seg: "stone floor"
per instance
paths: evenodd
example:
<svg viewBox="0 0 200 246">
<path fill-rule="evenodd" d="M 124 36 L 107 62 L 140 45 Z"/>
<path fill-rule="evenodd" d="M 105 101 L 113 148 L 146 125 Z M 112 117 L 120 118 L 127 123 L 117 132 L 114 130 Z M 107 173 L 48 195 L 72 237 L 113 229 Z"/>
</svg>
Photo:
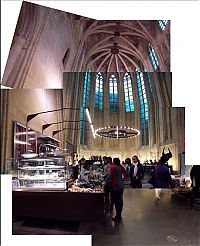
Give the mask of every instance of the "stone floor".
<svg viewBox="0 0 200 246">
<path fill-rule="evenodd" d="M 154 189 L 134 189 L 126 188 L 124 194 L 123 220 L 121 224 L 115 225 L 111 220 L 111 214 L 106 217 L 105 223 L 102 224 L 98 223 L 68 222 L 33 220 L 13 220 L 13 234 L 16 235 L 72 235 L 77 234 L 81 235 L 88 234 L 92 235 L 92 245 L 96 246 L 100 245 L 105 246 L 122 245 L 126 246 L 131 245 L 141 246 L 160 245 L 176 245 L 180 246 L 184 245 L 191 246 L 195 246 L 200 245 L 200 210 L 191 210 L 187 204 L 183 201 L 170 198 L 172 194 L 170 190 L 164 191 L 161 195 L 161 199 L 157 204 L 154 200 Z"/>
</svg>

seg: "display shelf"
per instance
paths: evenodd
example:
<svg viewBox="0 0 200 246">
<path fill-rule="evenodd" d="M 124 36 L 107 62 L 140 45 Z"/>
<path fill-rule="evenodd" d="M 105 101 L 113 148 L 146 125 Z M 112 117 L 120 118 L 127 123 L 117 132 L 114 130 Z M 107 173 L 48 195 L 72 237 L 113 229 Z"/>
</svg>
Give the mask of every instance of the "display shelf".
<svg viewBox="0 0 200 246">
<path fill-rule="evenodd" d="M 20 182 L 13 182 L 13 187 L 14 189 L 19 188 L 22 190 L 33 189 L 46 189 L 44 190 L 53 189 L 62 189 L 64 190 L 68 188 L 68 181 L 70 180 L 69 169 L 68 171 L 68 166 L 64 165 L 59 165 L 64 163 L 63 159 L 61 158 L 42 158 L 38 157 L 40 158 L 32 158 L 20 159 L 18 162 L 18 166 L 16 169 L 17 173 L 17 177 L 13 177 L 13 179 L 16 179 Z"/>
</svg>

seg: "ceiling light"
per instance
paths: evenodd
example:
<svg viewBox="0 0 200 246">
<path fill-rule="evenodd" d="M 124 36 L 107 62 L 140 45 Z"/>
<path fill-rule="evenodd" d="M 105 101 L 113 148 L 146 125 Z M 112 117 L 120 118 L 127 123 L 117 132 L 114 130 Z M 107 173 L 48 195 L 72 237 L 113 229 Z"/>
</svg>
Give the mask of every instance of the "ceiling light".
<svg viewBox="0 0 200 246">
<path fill-rule="evenodd" d="M 110 126 L 108 127 L 103 127 L 100 129 L 95 130 L 95 134 L 98 136 L 108 138 L 122 139 L 123 138 L 132 138 L 137 136 L 141 133 L 140 132 L 139 130 L 128 127 L 122 127 L 121 125 L 120 129 L 118 126 Z"/>
</svg>

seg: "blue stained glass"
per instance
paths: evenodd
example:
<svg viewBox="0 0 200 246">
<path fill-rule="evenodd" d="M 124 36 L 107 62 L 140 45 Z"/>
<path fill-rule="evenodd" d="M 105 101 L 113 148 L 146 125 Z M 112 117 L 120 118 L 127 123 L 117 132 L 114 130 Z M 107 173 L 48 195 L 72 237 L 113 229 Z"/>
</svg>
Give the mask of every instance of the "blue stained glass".
<svg viewBox="0 0 200 246">
<path fill-rule="evenodd" d="M 137 80 L 138 90 L 140 105 L 140 110 L 141 126 L 142 132 L 141 130 L 142 145 L 146 145 L 149 144 L 149 141 L 146 134 L 147 133 L 146 129 L 148 129 L 148 104 L 145 87 L 143 73 L 137 70 L 136 72 L 136 76 Z M 150 54 L 151 58 L 153 55 L 151 52 Z"/>
<path fill-rule="evenodd" d="M 150 59 L 154 68 L 154 70 L 156 70 L 159 64 L 158 61 L 157 57 L 153 48 L 151 44 L 149 43 L 148 47 Z"/>
<path fill-rule="evenodd" d="M 143 102 L 143 98 L 142 94 L 139 95 L 140 99 L 140 102 Z"/>
<path fill-rule="evenodd" d="M 164 31 L 166 29 L 167 23 L 169 21 L 165 20 L 158 20 L 158 24 L 161 30 Z"/>
<path fill-rule="evenodd" d="M 102 105 L 101 107 L 99 106 L 104 104 L 103 103 L 103 78 L 100 72 L 96 75 L 96 80 L 95 95 L 95 106 L 96 108 L 101 110 L 102 108 Z"/>
<path fill-rule="evenodd" d="M 126 112 L 130 112 L 134 111 L 134 107 L 130 107 L 130 103 L 132 100 L 132 106 L 133 104 L 133 96 L 132 85 L 132 81 L 129 73 L 125 73 L 123 80 L 124 82 L 124 92 L 125 102 L 125 106 Z"/>
<path fill-rule="evenodd" d="M 111 75 L 110 79 L 109 80 L 109 88 L 110 104 L 110 111 L 113 112 L 117 112 L 118 110 L 118 93 L 117 84 L 117 80 L 115 76 L 116 75 Z"/>
<path fill-rule="evenodd" d="M 80 109 L 80 143 L 86 145 L 87 143 L 87 130 L 85 130 L 86 126 L 87 126 L 86 121 L 86 116 L 85 109 L 83 107 L 87 107 L 89 106 L 90 92 L 90 72 L 87 72 L 85 73 L 84 84 L 83 99 L 82 106 Z"/>
</svg>

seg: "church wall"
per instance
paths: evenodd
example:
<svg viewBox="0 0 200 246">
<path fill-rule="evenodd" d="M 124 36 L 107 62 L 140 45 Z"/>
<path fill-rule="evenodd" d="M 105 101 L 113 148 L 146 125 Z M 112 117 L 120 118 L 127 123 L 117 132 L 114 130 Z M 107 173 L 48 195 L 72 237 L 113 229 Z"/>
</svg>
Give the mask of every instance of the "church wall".
<svg viewBox="0 0 200 246">
<path fill-rule="evenodd" d="M 159 110 L 158 120 L 156 125 L 157 139 L 156 143 L 150 146 L 141 146 L 140 136 L 136 137 L 133 139 L 113 139 L 97 137 L 94 139 L 90 131 L 89 143 L 86 149 L 79 149 L 80 156 L 88 158 L 93 155 L 108 155 L 114 157 L 119 156 L 122 160 L 135 154 L 138 155 L 142 162 L 146 160 L 154 159 L 158 160 L 162 154 L 164 146 L 167 153 L 169 147 L 174 157 L 169 160 L 169 164 L 172 165 L 174 170 L 180 171 L 180 155 L 184 149 L 180 147 L 180 141 L 184 141 L 184 132 L 185 130 L 183 126 L 179 126 L 174 123 L 179 121 L 178 115 L 184 116 L 184 111 L 180 112 L 180 108 L 158 108 L 157 113 Z M 95 122 L 98 122 L 100 125 L 101 120 L 105 124 L 101 119 L 96 116 Z M 150 137 L 153 133 L 153 130 L 152 128 L 149 129 Z M 170 118 L 170 123 L 173 119 L 173 124 L 169 123 L 165 118 Z M 131 123 L 129 120 L 125 120 L 126 124 Z"/>
<path fill-rule="evenodd" d="M 62 75 L 64 71 L 66 72 L 73 71 L 78 72 L 86 70 L 91 57 L 87 56 L 87 52 L 93 49 L 95 44 L 94 40 L 99 41 L 97 36 L 99 23 L 104 22 L 109 24 L 109 21 L 96 21 L 88 18 L 75 15 L 27 2 L 23 2 L 22 7 L 17 25 L 3 78 L 2 83 L 13 88 L 62 88 L 63 79 Z M 137 52 L 142 57 L 140 61 L 135 57 L 137 65 L 130 65 L 129 70 L 134 70 L 137 66 L 141 70 L 153 71 L 151 63 L 148 56 L 147 47 L 148 42 L 152 42 L 160 62 L 160 71 L 166 72 L 170 70 L 169 58 L 170 52 L 170 35 L 170 23 L 163 34 L 159 29 L 156 21 L 135 21 L 132 24 L 127 21 L 122 21 L 133 27 L 137 27 L 147 38 L 147 43 L 144 40 L 136 44 Z M 125 46 L 128 44 L 121 39 L 121 45 Z M 123 68 L 119 67 L 118 71 L 124 71 L 124 64 Z M 134 28 L 130 30 L 130 34 L 134 34 Z M 112 65 L 108 71 L 113 70 Z M 128 48 L 132 49 L 135 47 L 131 46 Z"/>
<path fill-rule="evenodd" d="M 138 149 L 139 148 L 134 148 L 130 147 L 125 150 L 118 149 L 114 150 L 112 149 L 114 148 L 109 148 L 105 150 L 99 150 L 97 147 L 95 150 L 95 148 L 87 150 L 80 149 L 79 154 L 79 158 L 83 157 L 87 159 L 90 159 L 92 155 L 97 156 L 111 156 L 112 158 L 117 157 L 119 157 L 121 161 L 123 161 L 127 158 L 132 158 L 133 155 L 137 155 L 142 163 L 143 163 L 147 160 L 155 160 L 156 158 L 157 162 L 162 154 L 163 148 L 164 146 L 167 153 L 169 147 L 174 156 L 168 161 L 169 165 L 172 165 L 174 171 L 180 171 L 179 161 L 178 156 L 176 145 L 177 144 L 167 144 L 169 145 L 159 146 L 157 149 L 157 145 L 155 145 L 155 148 L 149 149 L 149 146 L 145 146 Z M 159 149 L 159 152 L 156 150 Z"/>
<path fill-rule="evenodd" d="M 24 2 L 20 14 L 12 44 L 3 78 L 2 83 L 13 88 L 62 88 L 63 84 L 63 71 L 71 71 L 72 64 L 76 53 L 78 43 L 76 39 L 76 34 L 74 29 L 75 23 L 73 15 L 60 11 L 44 7 L 30 3 Z"/>
<path fill-rule="evenodd" d="M 82 102 L 83 88 L 83 84 L 85 73 L 64 73 L 63 92 L 63 106 L 67 108 L 80 109 L 80 106 Z M 71 110 L 66 109 L 63 111 L 63 115 L 64 121 L 79 121 L 77 122 L 64 122 L 63 125 L 63 138 L 64 140 L 69 142 L 74 145 L 74 151 L 76 151 L 77 146 L 79 143 L 79 130 L 80 126 L 79 122 L 80 118 L 80 111 L 78 110 Z M 66 128 L 73 128 L 71 129 L 64 129 Z"/>
<path fill-rule="evenodd" d="M 173 156 L 169 163 L 173 165 L 174 170 L 179 170 L 180 164 L 179 154 L 185 149 L 180 147 L 180 139 L 184 140 L 184 110 L 181 111 L 177 108 L 166 107 L 166 105 L 171 104 L 171 73 L 163 74 L 165 73 L 160 73 L 159 75 L 153 74 L 154 98 L 155 94 L 159 99 L 156 105 L 150 103 L 149 113 L 150 113 L 149 117 L 150 125 L 149 129 L 150 145 L 146 146 L 141 146 L 141 136 L 136 137 L 133 139 L 108 139 L 97 137 L 93 138 L 91 131 L 88 131 L 88 145 L 82 146 L 78 145 L 78 153 L 82 156 L 88 158 L 92 155 L 105 155 L 118 156 L 124 159 L 133 155 L 133 154 L 137 154 L 143 162 L 147 159 L 154 159 L 158 160 L 161 156 L 163 147 L 170 148 L 173 153 Z M 94 99 L 95 87 L 95 83 L 91 83 L 90 112 L 93 123 L 95 129 L 107 126 L 129 126 L 141 130 L 140 123 L 140 108 L 136 81 L 133 78 L 133 83 L 135 103 L 135 108 L 134 112 L 125 113 L 123 87 L 122 79 L 119 80 L 119 113 L 115 112 L 115 113 L 110 112 L 109 103 L 109 90 L 107 82 L 104 85 L 104 105 L 108 105 L 102 111 L 95 109 Z M 68 99 L 70 99 L 70 90 L 68 87 Z M 104 80 L 108 80 L 108 77 L 104 74 Z M 75 135 L 79 138 L 79 135 L 78 131 Z M 149 99 L 151 95 L 147 93 Z M 78 82 L 74 81 L 75 85 Z M 77 143 L 80 142 L 78 138 Z"/>
<path fill-rule="evenodd" d="M 1 135 L 4 136 L 1 140 L 2 149 L 1 150 L 1 172 L 5 171 L 7 162 L 11 160 L 12 156 L 13 137 L 13 121 L 17 121 L 26 127 L 26 119 L 27 115 L 39 112 L 56 109 L 62 108 L 62 90 L 44 90 L 40 89 L 30 90 L 25 89 L 21 90 L 20 89 L 16 90 L 3 90 L 2 94 L 7 94 L 5 98 L 7 105 L 7 113 L 3 115 L 2 122 L 7 122 L 6 127 L 1 128 Z M 53 113 L 42 114 L 37 116 L 28 123 L 28 127 L 39 132 L 42 132 L 42 125 L 49 123 L 57 122 L 62 120 L 62 116 L 61 112 L 55 112 Z M 59 129 L 60 125 L 53 125 L 47 129 L 42 133 L 48 136 L 52 136 L 52 131 Z M 61 136 L 56 136 L 59 138 Z"/>
<path fill-rule="evenodd" d="M 31 84 L 33 87 L 54 88 L 63 88 L 63 72 L 65 68 L 64 65 L 64 59 L 67 51 L 71 54 L 67 54 L 68 56 L 73 53 L 73 49 L 70 45 L 72 39 L 72 33 L 70 25 L 67 14 L 62 12 L 51 9 L 41 34 L 40 40 L 34 54 L 32 61 L 26 81 L 26 86 L 30 87 Z M 70 62 L 70 57 L 66 58 L 69 64 L 69 60 Z"/>
<path fill-rule="evenodd" d="M 161 57 L 161 59 L 164 64 L 166 69 L 168 69 L 165 71 L 171 71 L 170 66 L 170 23 L 168 20 L 168 24 L 164 32 L 163 32 L 159 30 L 161 34 L 160 35 L 159 39 L 157 41 L 157 45 L 159 50 L 159 54 Z M 157 28 L 159 28 L 158 26 Z"/>
</svg>

